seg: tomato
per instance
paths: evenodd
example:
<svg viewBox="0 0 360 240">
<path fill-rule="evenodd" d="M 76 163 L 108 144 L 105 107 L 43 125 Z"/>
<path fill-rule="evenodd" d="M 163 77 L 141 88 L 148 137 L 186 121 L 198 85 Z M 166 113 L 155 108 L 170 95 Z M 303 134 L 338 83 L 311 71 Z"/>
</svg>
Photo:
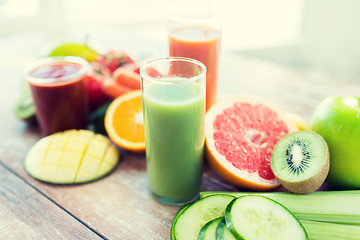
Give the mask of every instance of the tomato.
<svg viewBox="0 0 360 240">
<path fill-rule="evenodd" d="M 135 73 L 140 74 L 140 66 L 139 66 L 135 63 L 127 63 L 123 65 L 119 68 L 125 68 L 130 70 L 134 72 Z"/>
<path fill-rule="evenodd" d="M 122 84 L 120 84 L 113 80 L 108 80 L 110 81 L 105 81 L 104 86 L 104 90 L 108 96 L 113 97 L 111 98 L 116 98 L 130 91 L 134 90 L 133 88 L 126 86 Z"/>
<path fill-rule="evenodd" d="M 147 71 L 148 69 L 147 73 L 150 77 L 157 78 L 162 77 L 162 74 L 156 69 L 152 67 L 148 67 Z"/>
<path fill-rule="evenodd" d="M 139 74 L 132 71 L 132 70 L 124 68 L 120 67 L 122 68 L 118 68 L 113 74 L 113 77 L 114 81 L 125 86 L 135 89 L 140 89 L 141 87 L 141 78 Z"/>
<path fill-rule="evenodd" d="M 88 89 L 91 110 L 96 108 L 108 100 L 119 96 L 129 91 L 136 89 L 140 89 L 140 77 L 139 72 L 140 68 L 125 52 L 121 51 L 112 50 L 104 55 L 99 55 L 97 61 L 91 63 L 94 72 L 93 76 L 89 78 Z"/>
<path fill-rule="evenodd" d="M 93 110 L 97 108 L 103 104 L 111 99 L 108 95 L 104 93 L 103 88 L 103 84 L 104 80 L 102 76 L 100 75 L 92 74 L 94 75 L 87 75 L 86 79 L 87 85 L 86 83 L 89 104 L 90 110 Z"/>
<path fill-rule="evenodd" d="M 112 50 L 110 51 L 104 55 L 99 57 L 97 62 L 99 63 L 100 67 L 102 70 L 105 68 L 111 73 L 112 73 L 118 68 L 123 66 L 124 65 L 129 64 L 133 64 L 134 62 L 134 60 L 130 58 L 130 56 L 125 53 L 126 52 L 120 51 Z"/>
</svg>

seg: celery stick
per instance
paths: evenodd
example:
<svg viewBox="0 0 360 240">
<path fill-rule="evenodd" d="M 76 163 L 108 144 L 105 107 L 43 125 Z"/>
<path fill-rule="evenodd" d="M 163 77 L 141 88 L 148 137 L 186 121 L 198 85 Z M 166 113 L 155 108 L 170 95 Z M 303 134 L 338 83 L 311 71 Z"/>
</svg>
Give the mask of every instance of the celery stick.
<svg viewBox="0 0 360 240">
<path fill-rule="evenodd" d="M 300 221 L 304 227 L 308 234 L 310 240 L 340 240 L 338 239 L 347 240 L 359 240 L 360 236 L 360 226 L 329 223 L 320 222 L 312 221 L 300 220 Z"/>
<path fill-rule="evenodd" d="M 268 197 L 280 203 L 286 207 L 297 217 L 302 220 L 308 220 L 356 225 L 360 225 L 360 207 L 358 207 L 360 202 L 360 191 L 335 191 L 331 192 L 316 192 L 304 195 L 299 195 L 290 193 L 280 192 L 257 193 L 249 192 L 201 192 L 200 194 L 201 198 L 210 195 L 219 194 L 219 193 L 232 195 L 236 197 L 247 195 L 260 195 Z"/>
<path fill-rule="evenodd" d="M 293 193 L 287 192 L 234 192 L 214 191 L 202 191 L 204 192 L 200 192 L 200 197 L 203 198 L 210 195 L 221 194 L 229 194 L 235 196 L 241 196 L 251 194 L 256 194 L 254 195 L 260 194 L 260 195 L 264 194 L 289 195 L 294 195 Z M 312 195 L 316 196 L 321 195 L 353 195 L 360 196 L 360 190 L 345 190 L 341 191 L 323 191 L 313 192 L 305 195 Z"/>
</svg>

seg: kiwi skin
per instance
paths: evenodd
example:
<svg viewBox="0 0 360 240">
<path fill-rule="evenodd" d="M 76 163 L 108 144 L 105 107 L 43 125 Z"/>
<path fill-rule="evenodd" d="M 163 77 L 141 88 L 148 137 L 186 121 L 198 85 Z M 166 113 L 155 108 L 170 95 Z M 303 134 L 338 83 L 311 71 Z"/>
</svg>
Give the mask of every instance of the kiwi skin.
<svg viewBox="0 0 360 240">
<path fill-rule="evenodd" d="M 301 131 L 301 132 L 315 135 L 317 137 L 322 139 L 326 147 L 325 160 L 319 171 L 315 174 L 308 178 L 301 181 L 295 181 L 293 182 L 282 179 L 282 177 L 277 175 L 275 170 L 273 170 L 275 176 L 281 184 L 283 186 L 288 190 L 291 192 L 299 194 L 306 194 L 315 191 L 321 187 L 321 186 L 324 182 L 328 174 L 330 165 L 330 155 L 328 147 L 326 142 L 321 136 L 314 132 L 310 131 Z M 284 137 L 286 137 L 290 135 L 298 134 L 300 132 L 295 132 Z M 276 150 L 278 143 L 274 148 L 273 152 L 276 151 Z M 275 161 L 272 157 L 271 161 Z"/>
<path fill-rule="evenodd" d="M 22 83 L 22 87 L 21 94 L 17 100 L 14 107 L 13 112 L 16 117 L 30 124 L 35 124 L 36 122 L 36 110 L 34 105 L 32 96 L 31 94 L 29 85 L 25 81 Z"/>
</svg>

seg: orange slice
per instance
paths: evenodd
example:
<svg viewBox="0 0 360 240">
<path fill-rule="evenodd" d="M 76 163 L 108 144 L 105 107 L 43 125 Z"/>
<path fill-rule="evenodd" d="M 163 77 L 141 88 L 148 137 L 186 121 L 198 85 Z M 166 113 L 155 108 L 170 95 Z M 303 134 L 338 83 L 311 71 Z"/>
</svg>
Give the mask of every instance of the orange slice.
<svg viewBox="0 0 360 240">
<path fill-rule="evenodd" d="M 272 151 L 276 143 L 283 137 L 288 134 L 297 130 L 294 125 L 279 108 L 269 103 L 265 100 L 249 96 L 234 96 L 215 103 L 209 110 L 206 115 L 205 131 L 206 137 L 206 146 L 205 150 L 208 162 L 217 174 L 227 181 L 235 185 L 252 190 L 265 191 L 278 187 L 280 184 L 277 180 L 271 169 L 270 162 Z"/>
<path fill-rule="evenodd" d="M 105 117 L 105 128 L 111 140 L 116 144 L 122 148 L 129 151 L 134 152 L 138 152 L 140 153 L 145 151 L 144 125 L 143 120 L 143 112 L 142 105 L 141 90 L 135 90 L 124 94 L 116 98 L 109 106 L 106 112 Z"/>
</svg>

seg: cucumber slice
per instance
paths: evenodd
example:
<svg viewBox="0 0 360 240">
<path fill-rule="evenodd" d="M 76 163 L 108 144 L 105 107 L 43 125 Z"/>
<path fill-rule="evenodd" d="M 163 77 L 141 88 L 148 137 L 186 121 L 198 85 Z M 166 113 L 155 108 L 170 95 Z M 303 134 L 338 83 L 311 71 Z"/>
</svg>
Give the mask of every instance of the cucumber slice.
<svg viewBox="0 0 360 240">
<path fill-rule="evenodd" d="M 201 229 L 206 223 L 216 218 L 224 216 L 226 207 L 235 197 L 228 195 L 222 195 L 210 196 L 199 200 L 191 205 L 182 212 L 176 220 L 174 220 L 172 228 L 174 228 L 174 234 L 172 235 L 172 239 L 181 240 L 196 240 Z"/>
<path fill-rule="evenodd" d="M 308 239 L 308 236 L 304 228 L 296 217 L 287 209 L 279 203 L 266 197 L 252 195 L 248 195 L 235 199 L 227 206 L 225 214 L 226 225 L 236 238 L 243 239 L 270 240 L 268 239 L 287 240 L 289 239 L 294 240 L 301 240 Z"/>
<path fill-rule="evenodd" d="M 188 208 L 192 203 L 188 203 L 184 205 L 178 210 L 178 211 L 174 218 L 173 223 L 175 223 L 176 222 L 178 218 L 184 210 Z M 172 224 L 171 229 L 171 239 L 174 239 L 174 224 Z"/>
<path fill-rule="evenodd" d="M 198 240 L 216 240 L 216 230 L 219 223 L 222 219 L 224 219 L 225 218 L 221 217 L 210 221 L 202 227 L 200 231 L 198 236 Z"/>
<path fill-rule="evenodd" d="M 257 193 L 251 192 L 200 192 L 200 197 L 203 198 L 211 195 L 222 194 L 226 194 L 238 197 L 248 195 L 261 195 L 272 199 L 283 205 L 295 215 L 300 220 L 309 220 L 323 222 L 328 222 L 353 225 L 360 225 L 360 210 L 359 206 L 360 198 L 360 190 L 347 190 L 345 191 L 324 191 L 314 192 L 307 194 L 296 194 L 285 192 L 262 192 Z"/>
<path fill-rule="evenodd" d="M 221 218 L 217 226 L 216 231 L 216 240 L 236 240 L 236 238 L 234 236 L 227 227 L 226 224 L 225 218 Z"/>
</svg>

